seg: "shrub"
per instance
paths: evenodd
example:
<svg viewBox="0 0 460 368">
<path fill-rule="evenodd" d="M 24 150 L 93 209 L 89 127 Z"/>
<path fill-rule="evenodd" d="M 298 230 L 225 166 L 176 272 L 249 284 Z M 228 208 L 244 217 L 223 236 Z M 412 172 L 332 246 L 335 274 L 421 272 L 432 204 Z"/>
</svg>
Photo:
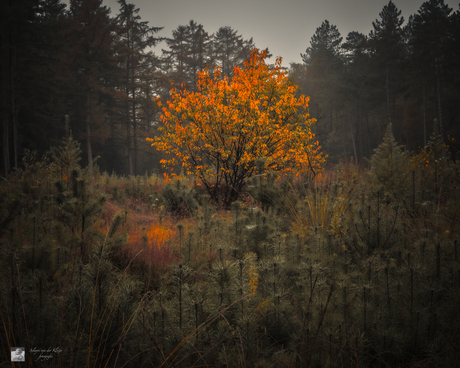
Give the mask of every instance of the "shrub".
<svg viewBox="0 0 460 368">
<path fill-rule="evenodd" d="M 161 193 L 164 199 L 167 212 L 177 218 L 186 217 L 192 215 L 197 208 L 198 205 L 195 196 L 195 192 L 193 188 L 187 188 L 187 186 L 182 184 L 180 179 L 176 179 L 174 183 L 167 183 L 162 189 Z"/>
</svg>

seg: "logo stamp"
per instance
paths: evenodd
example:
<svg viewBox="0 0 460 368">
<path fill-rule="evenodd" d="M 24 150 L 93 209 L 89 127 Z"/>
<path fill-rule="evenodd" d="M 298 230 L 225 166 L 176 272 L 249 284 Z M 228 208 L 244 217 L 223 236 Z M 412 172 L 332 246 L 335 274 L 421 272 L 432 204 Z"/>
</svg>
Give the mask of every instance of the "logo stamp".
<svg viewBox="0 0 460 368">
<path fill-rule="evenodd" d="M 23 347 L 11 347 L 11 361 L 14 362 L 25 362 L 25 348 Z"/>
</svg>

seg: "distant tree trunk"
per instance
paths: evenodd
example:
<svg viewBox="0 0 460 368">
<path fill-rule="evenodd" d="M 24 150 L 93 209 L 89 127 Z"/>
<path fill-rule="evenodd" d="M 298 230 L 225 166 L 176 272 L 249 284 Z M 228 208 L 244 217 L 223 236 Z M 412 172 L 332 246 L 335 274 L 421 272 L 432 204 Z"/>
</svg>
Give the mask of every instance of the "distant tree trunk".
<svg viewBox="0 0 460 368">
<path fill-rule="evenodd" d="M 342 123 L 340 128 L 342 136 L 342 140 L 344 151 L 344 157 L 347 157 L 347 151 L 346 142 L 345 125 L 346 124 Z"/>
<path fill-rule="evenodd" d="M 370 132 L 369 119 L 369 114 L 366 114 L 366 121 L 367 133 L 368 139 L 369 157 L 373 156 L 372 155 L 372 145 Z"/>
<path fill-rule="evenodd" d="M 133 87 L 132 92 L 132 96 L 133 100 L 132 105 L 133 133 L 133 147 L 134 151 L 133 174 L 130 175 L 137 175 L 138 157 L 138 152 L 137 131 L 136 110 L 135 94 L 135 90 Z M 134 80 L 134 75 L 133 78 Z"/>
<path fill-rule="evenodd" d="M 424 146 L 426 146 L 427 142 L 427 138 L 426 119 L 426 97 L 425 86 L 425 82 L 423 82 L 423 115 L 424 133 Z"/>
<path fill-rule="evenodd" d="M 331 99 L 330 104 L 330 131 L 333 131 L 333 103 Z"/>
<path fill-rule="evenodd" d="M 131 139 L 130 115 L 129 96 L 129 87 L 127 84 L 126 89 L 126 109 L 125 113 L 126 125 L 126 140 L 128 160 L 129 175 L 133 175 L 133 162 L 132 158 Z M 130 59 L 128 56 L 127 65 L 127 70 L 126 68 L 127 76 L 126 81 L 128 84 L 130 77 L 129 73 L 130 67 Z"/>
<path fill-rule="evenodd" d="M 7 176 L 10 170 L 10 142 L 11 108 L 11 103 L 10 99 L 12 95 L 12 38 L 10 28 L 5 28 L 7 29 L 1 32 L 1 52 L 0 56 L 1 64 L 1 71 L 2 75 L 1 82 L 2 93 L 1 100 L 2 121 L 3 129 L 3 153 L 4 175 Z"/>
<path fill-rule="evenodd" d="M 9 145 L 10 125 L 10 111 L 8 105 L 8 100 L 10 95 L 9 90 L 10 83 L 9 82 L 9 74 L 7 66 L 4 64 L 7 64 L 4 59 L 8 53 L 8 51 L 4 53 L 2 51 L 2 72 L 3 76 L 2 81 L 2 114 L 3 136 L 3 153 L 4 175 L 7 176 L 9 172 L 10 168 L 10 155 L 9 157 L 10 149 Z"/>
<path fill-rule="evenodd" d="M 127 143 L 128 161 L 129 171 L 129 175 L 133 175 L 133 161 L 131 143 L 131 134 L 130 129 L 131 131 L 130 123 L 129 118 L 130 120 L 130 116 L 128 113 L 127 118 L 126 124 L 127 132 Z"/>
<path fill-rule="evenodd" d="M 356 165 L 358 163 L 357 159 L 358 160 L 356 144 L 355 140 L 353 127 L 352 125 L 352 121 L 351 117 L 348 118 L 349 122 L 351 135 L 353 148 L 354 152 L 355 161 Z"/>
<path fill-rule="evenodd" d="M 128 161 L 129 175 L 133 175 L 134 170 L 133 169 L 133 163 L 132 150 L 130 118 L 131 117 L 130 110 L 129 96 L 130 88 L 129 83 L 130 85 L 131 78 L 130 74 L 130 70 L 134 67 L 131 62 L 131 54 L 128 53 L 127 57 L 126 66 L 126 99 L 126 123 L 127 143 Z M 127 44 L 128 48 L 131 48 L 132 37 L 129 28 L 126 31 L 126 36 Z M 128 25 L 131 21 L 131 14 L 128 14 L 127 23 Z"/>
<path fill-rule="evenodd" d="M 13 154 L 13 164 L 16 169 L 18 166 L 18 127 L 17 114 L 16 97 L 15 78 L 17 65 L 17 57 L 16 40 L 13 39 L 14 33 L 9 29 L 2 37 L 2 53 L 1 57 L 2 79 L 2 101 L 3 143 L 4 171 L 6 176 L 11 168 L 11 154 Z"/>
<path fill-rule="evenodd" d="M 88 165 L 91 178 L 93 174 L 93 164 L 92 155 L 91 138 L 91 134 L 90 123 L 91 119 L 90 114 L 90 92 L 91 91 L 87 90 L 87 94 L 86 113 L 86 125 L 87 145 L 87 149 Z"/>
<path fill-rule="evenodd" d="M 392 124 L 392 130 L 394 130 L 394 127 L 392 123 L 391 112 L 390 103 L 390 99 L 389 80 L 389 69 L 387 65 L 385 74 L 386 80 L 385 85 L 387 101 L 387 111 L 388 115 L 389 123 Z M 394 135 L 394 131 L 392 131 L 393 137 Z"/>
<path fill-rule="evenodd" d="M 11 112 L 13 140 L 13 156 L 14 168 L 18 168 L 18 125 L 17 112 L 15 100 L 15 87 L 14 89 L 15 84 L 13 72 L 12 70 L 11 82 L 12 80 L 11 97 Z"/>
<path fill-rule="evenodd" d="M 4 169 L 4 173 L 5 177 L 7 176 L 10 168 L 9 151 L 9 126 L 8 111 L 4 111 L 2 119 L 3 123 L 3 153 Z"/>
<path fill-rule="evenodd" d="M 358 144 L 358 150 L 359 158 L 361 159 L 364 155 L 364 129 L 363 118 L 362 103 L 359 99 L 357 113 L 356 132 L 356 136 L 359 137 Z"/>
<path fill-rule="evenodd" d="M 436 75 L 437 95 L 438 108 L 439 122 L 439 128 L 442 141 L 444 142 L 443 128 L 442 117 L 441 98 L 440 87 L 440 79 L 439 77 L 438 66 L 436 62 Z"/>
</svg>

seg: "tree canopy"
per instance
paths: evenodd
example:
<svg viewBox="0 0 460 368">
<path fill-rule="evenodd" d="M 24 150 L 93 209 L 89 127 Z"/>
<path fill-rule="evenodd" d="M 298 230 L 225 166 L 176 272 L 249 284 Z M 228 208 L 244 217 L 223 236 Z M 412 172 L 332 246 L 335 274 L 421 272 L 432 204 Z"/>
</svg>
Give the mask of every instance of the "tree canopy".
<svg viewBox="0 0 460 368">
<path fill-rule="evenodd" d="M 275 66 L 271 68 L 265 63 L 266 51 L 259 52 L 255 48 L 249 61 L 245 63 L 243 68 L 235 67 L 232 82 L 216 68 L 212 77 L 208 68 L 199 73 L 196 92 L 171 90 L 171 100 L 162 106 L 163 111 L 162 118 L 164 125 L 161 129 L 162 134 L 154 138 L 147 138 L 158 150 L 171 154 L 170 158 L 161 160 L 164 167 L 174 168 L 180 161 L 186 174 L 195 174 L 206 188 L 212 199 L 219 201 L 226 205 L 238 198 L 247 178 L 251 177 L 259 167 L 282 173 L 295 172 L 307 172 L 314 175 L 320 171 L 325 159 L 311 129 L 314 119 L 310 119 L 307 111 L 309 98 L 302 95 L 296 97 L 295 92 L 297 87 L 289 83 L 287 75 L 281 68 L 281 58 L 277 59 Z"/>
</svg>

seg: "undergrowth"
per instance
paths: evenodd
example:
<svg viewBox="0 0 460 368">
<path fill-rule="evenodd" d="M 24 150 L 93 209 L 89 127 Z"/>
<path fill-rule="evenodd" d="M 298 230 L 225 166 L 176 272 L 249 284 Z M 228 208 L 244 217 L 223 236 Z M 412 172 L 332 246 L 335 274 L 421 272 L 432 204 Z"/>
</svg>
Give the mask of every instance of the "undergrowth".
<svg viewBox="0 0 460 368">
<path fill-rule="evenodd" d="M 215 207 L 192 181 L 184 178 L 169 184 L 157 176 L 120 177 L 96 172 L 93 179 L 78 165 L 79 145 L 70 138 L 41 159 L 29 153 L 22 168 L 0 183 L 0 295 L 0 365 L 10 365 L 10 347 L 25 346 L 28 367 L 43 367 L 437 367 L 455 367 L 460 357 L 460 329 L 459 168 L 438 136 L 432 135 L 430 146 L 411 156 L 394 142 L 390 129 L 366 170 L 344 163 L 314 179 L 279 178 L 273 173 L 260 173 L 248 182 L 244 201 L 234 202 L 229 209 Z M 61 349 L 45 359 L 36 350 L 51 348 Z"/>
</svg>

